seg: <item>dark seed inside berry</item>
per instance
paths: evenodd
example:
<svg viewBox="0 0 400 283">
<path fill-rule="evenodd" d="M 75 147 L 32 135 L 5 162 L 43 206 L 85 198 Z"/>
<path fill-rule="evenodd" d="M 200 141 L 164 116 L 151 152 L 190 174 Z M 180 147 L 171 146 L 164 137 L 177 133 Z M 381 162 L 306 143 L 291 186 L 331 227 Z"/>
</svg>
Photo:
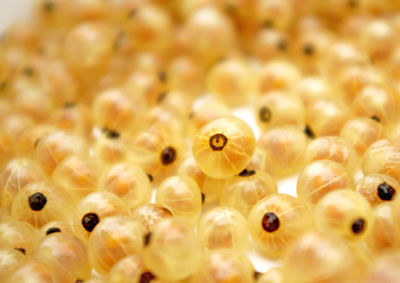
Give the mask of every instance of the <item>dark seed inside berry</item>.
<svg viewBox="0 0 400 283">
<path fill-rule="evenodd" d="M 255 279 L 257 279 L 263 274 L 260 272 L 256 271 L 255 270 L 253 275 Z"/>
<path fill-rule="evenodd" d="M 34 71 L 31 67 L 27 67 L 23 70 L 23 74 L 28 77 L 32 77 L 34 75 Z"/>
<path fill-rule="evenodd" d="M 225 7 L 225 11 L 228 13 L 234 13 L 236 9 L 234 5 L 230 4 L 226 4 Z"/>
<path fill-rule="evenodd" d="M 378 116 L 374 115 L 370 117 L 372 118 L 370 119 L 377 121 L 377 122 L 381 122 L 380 118 Z"/>
<path fill-rule="evenodd" d="M 306 135 L 308 138 L 313 139 L 315 138 L 315 136 L 311 128 L 307 125 L 306 125 L 303 131 Z"/>
<path fill-rule="evenodd" d="M 45 206 L 47 202 L 47 200 L 46 196 L 39 192 L 37 192 L 30 196 L 29 196 L 28 200 L 29 206 L 33 211 L 38 211 L 42 210 Z"/>
<path fill-rule="evenodd" d="M 106 136 L 108 137 L 106 138 L 114 139 L 118 139 L 120 137 L 120 133 L 116 132 L 118 131 L 112 130 L 108 130 Z"/>
<path fill-rule="evenodd" d="M 75 106 L 77 104 L 73 102 L 67 102 L 64 104 L 64 108 L 71 108 Z"/>
<path fill-rule="evenodd" d="M 160 156 L 161 161 L 163 165 L 169 165 L 175 161 L 176 157 L 176 151 L 173 147 L 169 146 L 165 148 L 164 149 L 161 153 Z"/>
<path fill-rule="evenodd" d="M 43 4 L 43 8 L 45 12 L 52 12 L 55 8 L 55 3 L 52 1 L 45 1 Z"/>
<path fill-rule="evenodd" d="M 137 10 L 134 9 L 132 10 L 128 13 L 128 18 L 130 18 L 134 17 L 137 11 Z"/>
<path fill-rule="evenodd" d="M 144 272 L 143 274 L 142 272 L 140 279 L 140 283 L 148 283 L 156 278 L 155 277 L 151 272 Z"/>
<path fill-rule="evenodd" d="M 279 41 L 277 47 L 279 50 L 283 51 L 287 49 L 287 45 L 288 45 L 286 40 L 283 39 Z"/>
<path fill-rule="evenodd" d="M 150 182 L 153 182 L 154 179 L 152 175 L 151 174 L 147 174 L 147 176 Z"/>
<path fill-rule="evenodd" d="M 163 71 L 159 71 L 158 73 L 158 77 L 161 82 L 166 82 L 167 78 L 167 76 L 165 72 Z"/>
<path fill-rule="evenodd" d="M 276 231 L 279 227 L 280 226 L 280 222 L 279 219 L 275 213 L 271 212 L 267 212 L 264 216 L 262 220 L 262 226 L 264 230 L 268 232 L 272 232 Z"/>
<path fill-rule="evenodd" d="M 381 184 L 380 184 L 377 189 L 379 198 L 385 201 L 391 201 L 396 192 L 396 190 L 391 186 L 385 182 Z"/>
<path fill-rule="evenodd" d="M 57 227 L 51 227 L 46 231 L 46 235 L 50 235 L 49 234 L 61 232 L 61 230 Z"/>
<path fill-rule="evenodd" d="M 357 8 L 358 6 L 358 1 L 356 0 L 349 0 L 347 3 L 350 8 Z"/>
<path fill-rule="evenodd" d="M 113 46 L 114 48 L 115 49 L 119 49 L 124 40 L 126 35 L 125 32 L 121 31 L 116 35 Z"/>
<path fill-rule="evenodd" d="M 2 81 L 0 84 L 0 90 L 4 90 L 7 86 L 8 82 L 6 81 Z"/>
<path fill-rule="evenodd" d="M 162 92 L 164 93 L 161 93 L 157 99 L 157 103 L 161 103 L 167 96 L 168 93 L 166 92 Z"/>
<path fill-rule="evenodd" d="M 363 232 L 365 228 L 366 224 L 364 220 L 360 218 L 353 222 L 352 227 L 351 227 L 353 232 L 356 234 L 359 234 Z"/>
<path fill-rule="evenodd" d="M 93 230 L 99 222 L 99 218 L 97 214 L 93 213 L 88 213 L 84 215 L 82 219 L 82 224 L 86 231 L 87 230 L 88 232 L 92 232 Z"/>
<path fill-rule="evenodd" d="M 38 145 L 40 141 L 40 138 L 36 139 L 36 140 L 34 144 L 34 147 L 35 149 Z"/>
<path fill-rule="evenodd" d="M 201 194 L 201 198 L 202 204 L 204 204 L 206 197 L 206 196 L 202 191 Z"/>
<path fill-rule="evenodd" d="M 209 144 L 212 150 L 215 151 L 222 151 L 228 141 L 228 138 L 224 135 L 220 133 L 216 134 L 215 134 L 209 138 Z"/>
<path fill-rule="evenodd" d="M 147 246 L 150 242 L 152 234 L 153 233 L 149 232 L 145 234 L 144 237 L 144 246 Z"/>
<path fill-rule="evenodd" d="M 241 177 L 247 177 L 252 176 L 257 172 L 254 170 L 249 170 L 245 169 L 243 170 L 239 173 L 240 178 Z"/>
<path fill-rule="evenodd" d="M 314 46 L 310 44 L 305 44 L 303 48 L 303 53 L 308 56 L 310 56 L 314 54 L 315 50 Z"/>
<path fill-rule="evenodd" d="M 263 28 L 273 28 L 274 24 L 272 20 L 267 19 L 267 20 L 264 21 L 262 25 Z"/>
<path fill-rule="evenodd" d="M 265 106 L 264 106 L 260 108 L 259 113 L 259 119 L 263 122 L 269 122 L 271 118 L 271 112 L 269 108 Z"/>
</svg>

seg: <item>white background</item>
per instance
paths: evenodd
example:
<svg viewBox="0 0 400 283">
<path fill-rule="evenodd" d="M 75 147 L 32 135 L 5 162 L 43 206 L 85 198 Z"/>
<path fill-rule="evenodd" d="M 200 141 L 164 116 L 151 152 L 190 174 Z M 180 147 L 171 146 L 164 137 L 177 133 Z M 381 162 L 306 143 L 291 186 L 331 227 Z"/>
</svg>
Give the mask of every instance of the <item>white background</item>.
<svg viewBox="0 0 400 283">
<path fill-rule="evenodd" d="M 28 11 L 29 11 L 31 6 L 32 0 L 0 0 L 0 31 L 4 30 L 4 28 L 17 19 L 24 17 L 29 14 Z"/>
</svg>

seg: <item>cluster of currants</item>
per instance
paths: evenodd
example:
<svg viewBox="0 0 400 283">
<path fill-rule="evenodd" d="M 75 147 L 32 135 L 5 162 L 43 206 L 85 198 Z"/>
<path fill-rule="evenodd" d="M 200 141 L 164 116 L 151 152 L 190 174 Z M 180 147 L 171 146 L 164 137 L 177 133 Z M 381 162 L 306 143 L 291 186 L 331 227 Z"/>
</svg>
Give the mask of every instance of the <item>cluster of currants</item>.
<svg viewBox="0 0 400 283">
<path fill-rule="evenodd" d="M 103 283 L 385 283 L 400 283 L 400 111 L 400 23 L 400 0 L 36 0 L 30 18 L 13 23 L 0 38 L 0 281 L 10 283 Z M 276 262 L 276 269 L 255 268 L 248 255 L 254 247 L 262 257 Z M 276 182 L 297 174 L 296 196 L 284 194 Z M 236 116 L 238 109 L 250 109 L 254 126 Z"/>
</svg>

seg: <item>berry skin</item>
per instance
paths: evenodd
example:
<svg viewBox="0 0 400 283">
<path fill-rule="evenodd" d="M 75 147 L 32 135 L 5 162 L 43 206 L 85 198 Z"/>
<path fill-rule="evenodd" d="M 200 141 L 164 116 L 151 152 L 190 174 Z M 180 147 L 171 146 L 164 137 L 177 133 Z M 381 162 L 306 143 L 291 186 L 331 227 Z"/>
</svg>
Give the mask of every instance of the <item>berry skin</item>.
<svg viewBox="0 0 400 283">
<path fill-rule="evenodd" d="M 399 239 L 396 235 L 396 230 L 394 216 L 393 218 L 394 208 L 393 203 L 389 202 L 385 202 L 374 207 L 375 218 L 373 226 L 370 233 L 366 238 L 366 242 L 374 254 L 384 253 L 397 248 L 400 243 Z"/>
<path fill-rule="evenodd" d="M 241 212 L 245 216 L 247 216 L 253 206 L 260 200 L 265 197 L 278 192 L 276 182 L 270 175 L 265 172 L 245 169 L 238 175 L 226 180 L 225 185 L 220 200 L 220 204 L 223 206 L 229 206 L 234 208 Z"/>
<path fill-rule="evenodd" d="M 201 171 L 207 175 L 214 178 L 227 178 L 239 173 L 248 165 L 255 150 L 255 138 L 253 133 L 249 126 L 242 120 L 233 116 L 224 116 L 205 125 L 195 137 L 193 143 L 193 155 Z"/>
<path fill-rule="evenodd" d="M 166 208 L 175 216 L 181 217 L 190 223 L 194 223 L 200 215 L 202 207 L 202 199 L 200 190 L 196 182 L 190 177 L 183 175 L 176 175 L 165 179 L 158 188 L 156 194 L 156 204 L 157 204 Z"/>
<path fill-rule="evenodd" d="M 310 212 L 306 206 L 299 200 L 291 196 L 284 194 L 272 194 L 259 201 L 252 209 L 248 217 L 248 223 L 249 231 L 253 239 L 263 252 L 268 256 L 274 258 L 278 258 L 282 256 L 288 247 L 300 237 L 304 233 L 310 230 L 312 221 Z"/>
<path fill-rule="evenodd" d="M 352 177 L 345 169 L 342 165 L 330 160 L 319 160 L 313 162 L 308 165 L 301 171 L 297 181 L 297 195 L 300 200 L 304 201 L 313 207 L 323 196 L 332 191 L 340 189 L 354 189 L 354 183 Z"/>
<path fill-rule="evenodd" d="M 368 201 L 359 193 L 351 190 L 336 190 L 324 196 L 318 203 L 315 208 L 314 215 L 314 221 L 316 229 L 320 233 L 340 236 L 353 241 L 357 241 L 365 238 L 370 232 L 373 226 L 374 220 L 374 213 L 372 208 Z"/>
<path fill-rule="evenodd" d="M 305 121 L 305 111 L 303 103 L 301 99 L 296 96 L 290 94 L 282 91 L 270 91 L 264 95 L 259 98 L 255 111 L 256 119 L 257 123 L 262 130 L 267 130 L 275 126 L 290 125 L 294 125 L 300 127 L 304 125 Z"/>
<path fill-rule="evenodd" d="M 166 218 L 170 217 L 174 216 L 173 215 L 170 210 L 162 206 L 156 204 L 148 203 L 147 203 L 135 209 L 132 214 L 132 217 L 137 220 L 143 224 L 147 232 L 149 232 L 153 229 L 156 224 Z"/>
<path fill-rule="evenodd" d="M 130 282 L 148 283 L 152 282 L 152 280 L 156 279 L 154 275 L 150 272 L 148 270 L 144 263 L 142 258 L 139 255 L 135 254 L 124 258 L 120 260 L 116 263 L 113 266 L 110 270 L 107 277 L 109 282 L 129 283 Z"/>
<path fill-rule="evenodd" d="M 104 171 L 103 175 L 100 179 L 99 184 L 100 187 L 120 197 L 125 203 L 130 210 L 132 210 L 150 201 L 151 195 L 151 186 L 149 178 L 141 168 L 127 162 L 122 162 L 111 166 Z"/>
<path fill-rule="evenodd" d="M 0 186 L 3 188 L 0 192 L 0 202 L 1 206 L 9 210 L 15 197 L 22 188 L 32 182 L 45 180 L 45 174 L 41 168 L 39 164 L 29 159 L 21 158 L 23 159 L 15 159 L 10 161 L 2 172 L 0 176 Z"/>
<path fill-rule="evenodd" d="M 15 220 L 23 220 L 33 225 L 34 227 L 39 228 L 51 221 L 68 221 L 72 207 L 72 201 L 68 194 L 63 189 L 48 182 L 34 182 L 25 186 L 16 196 L 12 204 L 11 215 Z"/>
<path fill-rule="evenodd" d="M 9 248 L 0 248 L 0 276 L 2 276 L 2 278 L 5 278 L 12 274 L 15 269 L 25 260 L 25 255 L 23 254 L 19 251 L 15 249 Z"/>
<path fill-rule="evenodd" d="M 392 177 L 387 175 L 374 173 L 366 175 L 357 182 L 356 186 L 356 190 L 360 193 L 369 201 L 372 206 L 378 205 L 382 203 L 393 201 L 397 198 L 397 192 L 400 187 L 400 184 Z"/>
<path fill-rule="evenodd" d="M 400 146 L 394 141 L 383 139 L 372 144 L 365 152 L 362 158 L 362 163 L 361 165 L 364 175 L 372 174 L 373 173 L 377 173 L 391 176 L 399 182 L 400 182 Z"/>
<path fill-rule="evenodd" d="M 316 232 L 312 232 L 302 236 L 296 243 L 289 248 L 284 258 L 283 271 L 283 282 L 291 282 L 295 283 L 306 282 L 343 282 L 347 283 L 356 282 L 362 282 L 360 278 L 363 274 L 363 266 L 355 255 L 356 254 L 344 240 L 328 235 L 322 235 Z"/>
<path fill-rule="evenodd" d="M 199 237 L 203 244 L 208 250 L 227 249 L 231 249 L 235 251 L 244 251 L 247 247 L 248 240 L 247 221 L 237 210 L 227 207 L 218 207 L 208 211 L 207 213 L 202 216 L 198 224 L 198 229 L 197 229 Z"/>
<path fill-rule="evenodd" d="M 269 173 L 274 176 L 284 177 L 295 173 L 300 168 L 301 168 L 304 162 L 304 152 L 307 146 L 308 141 L 306 136 L 303 132 L 301 128 L 291 125 L 276 127 L 268 131 L 263 132 L 257 142 L 258 148 L 265 153 L 266 156 L 265 161 L 268 172 Z"/>
<path fill-rule="evenodd" d="M 229 250 L 218 250 L 209 253 L 204 257 L 199 268 L 193 276 L 191 282 L 195 283 L 206 282 L 216 283 L 231 282 L 249 283 L 254 282 L 253 276 L 254 268 L 247 258 L 240 254 Z"/>
<path fill-rule="evenodd" d="M 155 225 L 148 245 L 143 248 L 143 258 L 144 262 L 151 272 L 158 278 L 170 281 L 180 280 L 186 278 L 195 272 L 199 266 L 202 255 L 202 251 L 200 242 L 192 227 L 176 216 L 171 218 L 167 218 Z"/>
<path fill-rule="evenodd" d="M 122 215 L 128 215 L 128 209 L 124 202 L 120 198 L 114 194 L 107 191 L 98 191 L 88 195 L 80 200 L 73 212 L 72 218 L 73 224 L 73 229 L 76 235 L 85 241 L 89 239 L 90 234 L 94 231 L 95 227 L 105 218 L 109 216 Z"/>
<path fill-rule="evenodd" d="M 69 233 L 53 233 L 41 239 L 41 240 L 37 245 L 32 255 L 32 258 L 40 260 L 54 261 L 61 265 L 77 278 L 89 278 L 91 268 L 88 260 L 87 247 L 83 241 Z"/>
<path fill-rule="evenodd" d="M 95 228 L 91 234 L 88 243 L 88 251 L 89 261 L 92 267 L 101 274 L 107 274 L 112 266 L 121 259 L 132 254 L 139 253 L 143 246 L 143 237 L 145 233 L 145 230 L 142 224 L 138 221 L 126 216 L 117 215 L 104 218 Z"/>
<path fill-rule="evenodd" d="M 34 247 L 35 247 L 39 238 L 39 234 L 37 230 L 33 226 L 26 222 L 20 221 L 9 220 L 0 223 L 0 246 L 7 248 L 15 249 L 22 252 L 25 252 L 26 255 L 30 256 Z"/>
<path fill-rule="evenodd" d="M 357 168 L 357 156 L 352 146 L 348 144 L 345 140 L 339 137 L 333 136 L 327 136 L 318 138 L 310 142 L 305 153 L 305 159 L 307 164 L 313 162 L 311 161 L 326 159 L 334 161 L 340 164 L 345 167 L 348 172 L 353 173 Z"/>
</svg>

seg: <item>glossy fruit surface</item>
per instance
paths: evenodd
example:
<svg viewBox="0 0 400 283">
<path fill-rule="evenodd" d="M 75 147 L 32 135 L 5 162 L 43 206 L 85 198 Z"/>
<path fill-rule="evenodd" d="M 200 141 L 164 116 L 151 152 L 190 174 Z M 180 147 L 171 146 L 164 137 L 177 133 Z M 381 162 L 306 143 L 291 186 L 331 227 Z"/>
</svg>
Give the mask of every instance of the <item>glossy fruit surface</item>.
<svg viewBox="0 0 400 283">
<path fill-rule="evenodd" d="M 350 240 L 359 240 L 365 238 L 371 231 L 374 221 L 374 212 L 368 201 L 359 193 L 351 190 L 336 190 L 325 195 L 316 205 L 314 213 L 314 222 L 316 230 L 324 234 L 329 234 L 342 236 Z"/>
<path fill-rule="evenodd" d="M 202 203 L 202 198 L 200 190 L 195 181 L 191 178 L 185 175 L 177 175 L 165 179 L 158 188 L 156 194 L 156 204 L 157 204 L 166 208 L 175 216 L 184 218 L 187 221 L 192 223 L 196 221 L 200 214 Z"/>
<path fill-rule="evenodd" d="M 89 237 L 88 246 L 89 263 L 101 274 L 107 274 L 111 267 L 119 260 L 131 254 L 140 252 L 143 246 L 143 238 L 145 231 L 141 223 L 127 216 L 111 216 L 103 219 L 95 228 Z"/>
<path fill-rule="evenodd" d="M 395 179 L 387 175 L 379 174 L 370 174 L 365 176 L 358 181 L 356 185 L 356 190 L 360 193 L 374 206 L 384 202 L 393 201 L 397 196 L 397 192 L 400 185 Z"/>
<path fill-rule="evenodd" d="M 193 142 L 193 155 L 200 169 L 207 175 L 214 178 L 227 178 L 239 173 L 247 166 L 255 149 L 255 138 L 253 133 L 249 126 L 242 120 L 233 116 L 225 116 L 209 123 L 203 127 L 199 134 L 196 135 Z"/>
<path fill-rule="evenodd" d="M 244 257 L 232 252 L 228 251 L 217 251 L 208 254 L 203 260 L 201 265 L 199 269 L 194 275 L 190 282 L 194 283 L 205 282 L 221 283 L 224 282 L 241 282 L 246 283 L 253 282 L 253 268 L 248 261 Z"/>
<path fill-rule="evenodd" d="M 54 186 L 50 183 L 46 182 L 33 182 L 24 187 L 16 196 L 14 199 L 11 211 L 11 215 L 14 219 L 26 221 L 38 229 L 47 223 L 47 222 L 55 220 L 69 220 L 69 215 L 73 205 L 72 201 L 66 192 L 61 188 Z"/>
<path fill-rule="evenodd" d="M 268 174 L 261 171 L 249 170 L 245 169 L 237 176 L 235 176 L 227 180 L 222 194 L 220 200 L 221 205 L 233 207 L 239 211 L 245 216 L 247 216 L 253 206 L 261 199 L 272 194 L 277 193 L 277 186 L 275 180 Z"/>
<path fill-rule="evenodd" d="M 180 280 L 188 277 L 196 271 L 200 263 L 202 256 L 202 252 L 200 242 L 197 236 L 189 225 L 181 220 L 176 218 L 167 218 L 157 224 L 152 232 L 148 243 L 143 249 L 143 259 L 146 265 L 150 270 L 154 274 L 159 278 L 166 280 Z"/>
<path fill-rule="evenodd" d="M 134 209 L 148 202 L 151 197 L 151 185 L 148 177 L 141 168 L 126 162 L 127 163 L 118 163 L 108 168 L 103 174 L 100 180 L 100 187 L 120 197 L 125 203 L 130 210 Z"/>
<path fill-rule="evenodd" d="M 352 178 L 343 166 L 333 161 L 327 160 L 319 160 L 321 161 L 316 161 L 306 166 L 300 173 L 297 183 L 297 194 L 298 198 L 312 205 L 314 205 L 326 194 L 332 191 L 340 189 L 354 189 L 354 183 Z"/>
<path fill-rule="evenodd" d="M 290 248 L 286 254 L 284 261 L 284 282 L 326 282 L 355 282 L 352 280 L 359 280 L 360 272 L 360 268 L 350 248 L 340 239 L 323 236 L 315 232 L 303 236 L 299 241 Z M 342 264 L 345 260 L 347 264 Z"/>
<path fill-rule="evenodd" d="M 280 126 L 282 127 L 277 127 L 263 133 L 260 137 L 257 142 L 259 149 L 265 152 L 267 165 L 270 170 L 272 175 L 281 177 L 288 176 L 294 173 L 302 167 L 304 162 L 304 154 L 307 144 L 307 137 L 301 129 L 295 126 Z"/>
<path fill-rule="evenodd" d="M 72 221 L 73 219 L 73 227 L 76 235 L 85 240 L 87 240 L 94 229 L 103 219 L 108 216 L 121 215 L 128 215 L 128 210 L 126 206 L 122 200 L 116 195 L 106 191 L 99 191 L 90 194 L 82 199 L 77 205 L 73 212 Z"/>
<path fill-rule="evenodd" d="M 203 244 L 208 250 L 229 249 L 240 251 L 244 251 L 247 247 L 248 240 L 247 221 L 238 211 L 232 208 L 224 207 L 212 209 L 202 216 L 198 224 L 197 231 L 200 239 Z"/>
<path fill-rule="evenodd" d="M 248 223 L 249 231 L 253 239 L 266 255 L 272 257 L 280 257 L 284 254 L 285 250 L 303 234 L 311 229 L 312 220 L 311 215 L 307 207 L 299 200 L 291 196 L 284 194 L 273 194 L 259 201 L 252 209 L 248 217 Z"/>
</svg>

